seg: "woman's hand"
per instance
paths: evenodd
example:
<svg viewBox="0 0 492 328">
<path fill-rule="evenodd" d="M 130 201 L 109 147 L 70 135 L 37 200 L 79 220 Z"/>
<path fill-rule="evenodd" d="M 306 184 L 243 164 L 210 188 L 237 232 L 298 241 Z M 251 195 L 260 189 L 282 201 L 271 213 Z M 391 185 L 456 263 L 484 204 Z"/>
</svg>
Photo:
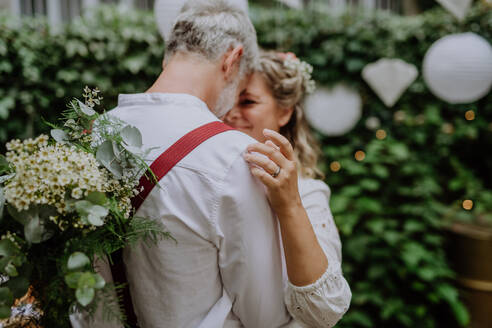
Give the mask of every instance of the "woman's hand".
<svg viewBox="0 0 492 328">
<path fill-rule="evenodd" d="M 269 129 L 265 129 L 263 133 L 267 140 L 265 143 L 258 143 L 250 145 L 247 149 L 248 153 L 244 156 L 246 161 L 251 164 L 251 173 L 259 179 L 267 188 L 267 195 L 273 209 L 277 214 L 279 218 L 286 217 L 290 217 L 302 208 L 302 204 L 298 189 L 298 178 L 297 167 L 293 147 L 285 137 L 278 133 Z"/>
<path fill-rule="evenodd" d="M 318 241 L 306 211 L 303 206 L 298 189 L 298 176 L 293 147 L 286 138 L 276 132 L 266 129 L 263 132 L 267 140 L 265 143 L 258 143 L 248 146 L 248 152 L 245 156 L 246 161 L 251 164 L 251 171 L 267 188 L 267 194 L 272 208 L 276 213 L 279 221 L 283 244 L 288 276 L 292 284 L 299 286 L 304 286 L 313 283 L 322 276 L 328 265 L 327 259 Z"/>
</svg>

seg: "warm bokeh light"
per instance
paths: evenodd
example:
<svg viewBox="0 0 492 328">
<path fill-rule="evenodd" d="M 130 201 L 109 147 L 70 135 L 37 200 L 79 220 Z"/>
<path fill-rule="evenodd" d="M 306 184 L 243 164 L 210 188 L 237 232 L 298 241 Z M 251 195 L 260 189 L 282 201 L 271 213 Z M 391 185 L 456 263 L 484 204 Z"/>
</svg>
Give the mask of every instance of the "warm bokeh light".
<svg viewBox="0 0 492 328">
<path fill-rule="evenodd" d="M 355 159 L 358 161 L 362 161 L 364 160 L 366 155 L 363 151 L 360 150 L 355 153 Z"/>
<path fill-rule="evenodd" d="M 475 112 L 472 110 L 470 110 L 466 112 L 465 115 L 466 120 L 470 121 L 475 119 Z"/>
<path fill-rule="evenodd" d="M 473 207 L 473 201 L 471 200 L 464 200 L 462 205 L 465 210 L 471 210 Z"/>
<path fill-rule="evenodd" d="M 376 134 L 376 138 L 380 140 L 382 140 L 386 138 L 387 136 L 387 134 L 385 130 L 380 129 L 378 130 L 377 130 Z"/>
<path fill-rule="evenodd" d="M 330 167 L 331 171 L 336 172 L 338 172 L 341 168 L 341 164 L 337 161 L 333 161 L 330 165 Z"/>
<path fill-rule="evenodd" d="M 442 126 L 442 132 L 446 134 L 453 134 L 454 132 L 454 128 L 453 124 L 449 123 L 444 123 Z"/>
</svg>

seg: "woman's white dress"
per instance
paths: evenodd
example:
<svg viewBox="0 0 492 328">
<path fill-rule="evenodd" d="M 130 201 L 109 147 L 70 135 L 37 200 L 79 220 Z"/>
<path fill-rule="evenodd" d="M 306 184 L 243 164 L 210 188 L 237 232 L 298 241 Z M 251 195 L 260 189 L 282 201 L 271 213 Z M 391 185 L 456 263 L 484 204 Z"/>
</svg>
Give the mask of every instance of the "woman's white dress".
<svg viewBox="0 0 492 328">
<path fill-rule="evenodd" d="M 328 260 L 328 267 L 324 274 L 313 284 L 301 287 L 295 286 L 288 281 L 285 269 L 284 271 L 285 291 L 285 303 L 290 313 L 299 325 L 306 327 L 333 327 L 348 309 L 351 298 L 351 292 L 348 284 L 343 276 L 341 268 L 341 245 L 340 238 L 329 207 L 330 191 L 329 187 L 322 181 L 313 179 L 299 179 L 299 190 L 301 198 L 318 240 Z"/>
</svg>

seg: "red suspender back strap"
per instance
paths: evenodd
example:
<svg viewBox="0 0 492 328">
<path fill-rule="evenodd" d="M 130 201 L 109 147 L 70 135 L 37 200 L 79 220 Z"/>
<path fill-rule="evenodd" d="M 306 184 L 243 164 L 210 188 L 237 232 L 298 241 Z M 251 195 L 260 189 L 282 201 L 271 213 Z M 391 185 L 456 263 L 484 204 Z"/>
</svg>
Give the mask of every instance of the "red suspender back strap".
<svg viewBox="0 0 492 328">
<path fill-rule="evenodd" d="M 233 128 L 219 121 L 214 121 L 192 130 L 176 142 L 156 159 L 149 167 L 159 181 L 182 159 L 198 146 L 211 137 L 226 131 L 233 130 Z M 143 191 L 133 198 L 132 202 L 135 212 L 137 211 L 145 199 L 152 190 L 155 184 L 145 176 L 140 179 L 139 190 L 143 187 Z"/>
<path fill-rule="evenodd" d="M 163 153 L 151 164 L 150 168 L 159 182 L 181 159 L 182 159 L 203 142 L 212 137 L 220 133 L 234 129 L 221 122 L 214 121 L 191 131 L 181 138 Z M 129 288 L 122 256 L 122 251 L 121 249 L 112 254 L 113 263 L 111 267 L 114 282 L 124 286 L 120 292 L 122 299 L 126 317 L 126 326 L 133 328 L 138 328 L 137 318 L 133 308 L 132 300 Z M 144 175 L 140 180 L 139 189 L 143 188 L 142 192 L 132 199 L 132 204 L 136 212 L 153 188 L 155 184 Z"/>
</svg>

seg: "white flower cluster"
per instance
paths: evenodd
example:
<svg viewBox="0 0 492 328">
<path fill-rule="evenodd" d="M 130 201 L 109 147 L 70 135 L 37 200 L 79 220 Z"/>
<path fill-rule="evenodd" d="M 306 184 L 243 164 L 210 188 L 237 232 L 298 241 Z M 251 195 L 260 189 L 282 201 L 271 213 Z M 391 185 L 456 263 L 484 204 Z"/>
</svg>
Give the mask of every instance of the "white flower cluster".
<svg viewBox="0 0 492 328">
<path fill-rule="evenodd" d="M 294 56 L 288 55 L 284 61 L 284 66 L 288 69 L 294 70 L 301 74 L 303 81 L 303 85 L 305 93 L 310 94 L 314 92 L 316 88 L 315 82 L 312 78 L 313 66 L 304 61 L 302 61 Z"/>
<path fill-rule="evenodd" d="M 13 140 L 7 144 L 7 160 L 15 169 L 15 176 L 5 184 L 5 200 L 19 211 L 28 210 L 31 206 L 42 205 L 54 206 L 62 217 L 50 217 L 51 221 L 55 222 L 62 229 L 63 216 L 75 210 L 70 206 L 71 200 L 80 200 L 91 192 L 114 193 L 121 202 L 118 204 L 121 210 L 129 216 L 131 209 L 130 198 L 133 194 L 133 188 L 128 189 L 117 180 L 113 179 L 107 170 L 100 167 L 94 155 L 81 151 L 74 147 L 58 143 L 48 146 L 48 136 L 42 135 L 34 139 L 28 139 L 22 142 L 18 140 Z M 80 220 L 76 220 L 80 222 L 70 222 L 76 227 L 81 227 Z"/>
</svg>

